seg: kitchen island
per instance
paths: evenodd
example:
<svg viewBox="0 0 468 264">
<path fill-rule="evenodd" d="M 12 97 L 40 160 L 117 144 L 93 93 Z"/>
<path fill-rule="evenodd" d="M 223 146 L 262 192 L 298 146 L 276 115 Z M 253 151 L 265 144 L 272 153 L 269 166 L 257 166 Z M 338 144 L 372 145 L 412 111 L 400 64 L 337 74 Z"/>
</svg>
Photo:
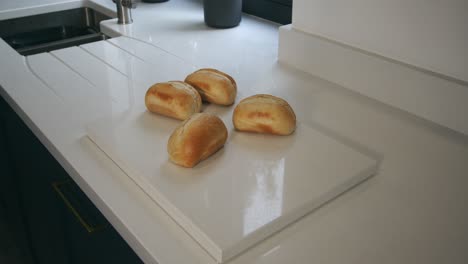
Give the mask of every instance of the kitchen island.
<svg viewBox="0 0 468 264">
<path fill-rule="evenodd" d="M 245 93 L 271 93 L 287 99 L 295 110 L 299 121 L 333 137 L 347 142 L 382 159 L 378 174 L 374 177 L 234 258 L 230 263 L 466 263 L 468 238 L 468 211 L 466 207 L 468 179 L 468 138 L 462 135 L 353 92 L 347 89 L 279 63 L 277 59 L 279 25 L 246 15 L 238 28 L 217 30 L 206 27 L 203 22 L 203 11 L 200 1 L 172 0 L 162 4 L 141 4 L 133 11 L 134 24 L 117 26 L 116 19 L 102 22 L 100 30 L 114 38 L 104 43 L 90 43 L 82 47 L 23 57 L 0 39 L 0 94 L 144 262 L 165 264 L 180 263 L 215 263 L 214 259 L 186 233 L 107 156 L 87 138 L 85 126 L 106 114 L 122 111 L 128 105 L 121 94 L 136 87 L 145 87 L 151 84 L 152 76 L 167 69 L 177 69 L 176 63 L 217 68 L 231 74 Z M 0 2 L 0 19 L 4 19 L 83 6 L 89 6 L 111 15 L 115 7 L 112 1 L 101 0 L 81 1 L 70 0 L 12 1 Z M 163 51 L 168 57 L 152 52 L 151 46 Z M 175 70 L 172 74 L 183 75 Z"/>
</svg>

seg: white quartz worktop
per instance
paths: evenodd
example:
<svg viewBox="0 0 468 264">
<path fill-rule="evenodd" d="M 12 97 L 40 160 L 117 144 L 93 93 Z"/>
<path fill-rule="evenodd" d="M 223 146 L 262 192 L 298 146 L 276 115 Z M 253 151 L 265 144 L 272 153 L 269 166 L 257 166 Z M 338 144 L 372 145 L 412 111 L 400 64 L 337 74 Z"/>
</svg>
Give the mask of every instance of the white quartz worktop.
<svg viewBox="0 0 468 264">
<path fill-rule="evenodd" d="M 468 206 L 468 138 L 315 77 L 277 63 L 278 25 L 245 15 L 240 26 L 232 29 L 216 30 L 205 27 L 200 1 L 188 0 L 171 0 L 160 4 L 141 4 L 133 11 L 134 24 L 124 26 L 116 24 L 116 19 L 102 22 L 102 31 L 114 37 L 120 35 L 157 47 L 190 64 L 200 67 L 216 67 L 233 75 L 241 86 L 252 92 L 277 94 L 288 100 L 294 108 L 298 119 L 333 137 L 352 142 L 358 147 L 383 158 L 378 175 L 305 217 L 233 259 L 228 263 L 274 263 L 465 263 L 468 259 Z M 151 72 L 164 69 L 164 62 L 156 60 L 147 61 L 148 68 L 142 68 L 139 63 L 125 63 L 130 59 L 123 53 L 108 53 L 109 73 L 90 64 L 88 68 L 80 67 L 86 58 L 73 55 L 73 51 L 86 51 L 88 55 L 93 54 L 93 47 L 112 44 L 92 45 L 23 58 L 0 39 L 0 93 L 22 118 L 43 143 L 143 260 L 148 263 L 172 264 L 177 263 L 216 263 L 213 259 L 103 153 L 86 136 L 85 125 L 109 111 L 117 111 L 123 102 L 109 99 L 112 95 L 107 92 L 120 85 L 143 84 L 139 76 L 149 76 Z M 2 0 L 0 4 L 0 19 L 88 5 L 110 14 L 115 9 L 111 0 L 69 1 L 52 0 L 28 1 Z M 61 82 L 51 82 L 57 78 L 44 76 L 57 74 L 72 75 L 77 79 L 65 79 Z M 69 83 L 75 80 L 83 83 L 83 90 L 68 89 Z M 87 69 L 94 79 L 80 77 Z M 112 110 L 102 102 L 113 101 Z"/>
</svg>

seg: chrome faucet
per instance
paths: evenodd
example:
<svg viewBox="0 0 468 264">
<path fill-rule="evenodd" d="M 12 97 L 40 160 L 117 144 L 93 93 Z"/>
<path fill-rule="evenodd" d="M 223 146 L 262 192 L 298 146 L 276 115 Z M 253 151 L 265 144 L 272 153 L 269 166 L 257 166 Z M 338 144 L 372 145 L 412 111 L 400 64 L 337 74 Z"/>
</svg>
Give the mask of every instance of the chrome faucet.
<svg viewBox="0 0 468 264">
<path fill-rule="evenodd" d="M 133 22 L 131 13 L 131 9 L 135 9 L 137 4 L 136 4 L 135 0 L 113 0 L 116 4 L 117 8 L 118 24 L 130 24 Z"/>
</svg>

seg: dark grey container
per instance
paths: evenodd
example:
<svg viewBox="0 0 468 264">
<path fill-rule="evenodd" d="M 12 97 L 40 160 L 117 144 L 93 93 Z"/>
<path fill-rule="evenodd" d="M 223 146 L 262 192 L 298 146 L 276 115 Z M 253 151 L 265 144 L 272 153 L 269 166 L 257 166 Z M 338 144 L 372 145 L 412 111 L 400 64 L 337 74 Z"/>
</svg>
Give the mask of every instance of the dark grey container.
<svg viewBox="0 0 468 264">
<path fill-rule="evenodd" d="M 242 0 L 203 0 L 204 10 L 204 19 L 207 26 L 218 28 L 229 28 L 237 26 L 241 22 L 242 6 Z"/>
</svg>

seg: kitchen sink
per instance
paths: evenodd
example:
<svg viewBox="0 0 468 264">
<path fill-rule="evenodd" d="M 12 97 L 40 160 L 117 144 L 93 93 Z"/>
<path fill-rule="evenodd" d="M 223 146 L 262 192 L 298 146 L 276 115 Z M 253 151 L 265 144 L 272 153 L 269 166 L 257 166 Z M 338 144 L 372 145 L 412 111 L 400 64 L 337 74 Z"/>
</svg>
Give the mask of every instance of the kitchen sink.
<svg viewBox="0 0 468 264">
<path fill-rule="evenodd" d="M 109 37 L 100 32 L 99 22 L 112 18 L 88 7 L 79 8 L 48 13 L 0 21 L 0 37 L 13 48 L 22 55 L 30 55 L 83 44 L 107 39 Z"/>
</svg>

